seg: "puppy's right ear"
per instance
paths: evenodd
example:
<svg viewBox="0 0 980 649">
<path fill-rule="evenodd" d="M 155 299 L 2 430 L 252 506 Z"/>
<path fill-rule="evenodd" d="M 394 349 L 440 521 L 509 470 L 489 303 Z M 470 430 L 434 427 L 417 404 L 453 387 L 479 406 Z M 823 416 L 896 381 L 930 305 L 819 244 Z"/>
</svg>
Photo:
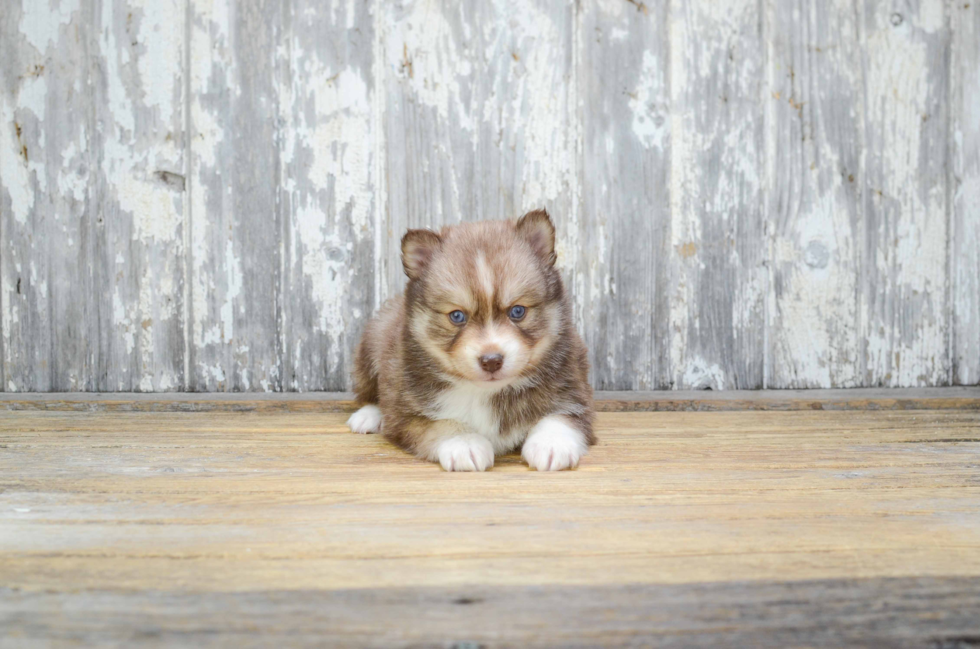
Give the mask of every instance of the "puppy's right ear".
<svg viewBox="0 0 980 649">
<path fill-rule="evenodd" d="M 405 273 L 412 280 L 418 279 L 434 253 L 441 246 L 441 239 L 438 234 L 430 230 L 418 229 L 411 229 L 405 234 L 401 241 L 402 261 Z"/>
</svg>

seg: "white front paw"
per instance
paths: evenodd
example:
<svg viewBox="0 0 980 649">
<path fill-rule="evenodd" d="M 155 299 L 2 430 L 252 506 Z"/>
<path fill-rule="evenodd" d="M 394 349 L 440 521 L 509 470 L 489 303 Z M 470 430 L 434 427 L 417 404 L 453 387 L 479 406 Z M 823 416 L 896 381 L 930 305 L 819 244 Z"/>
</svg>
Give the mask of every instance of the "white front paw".
<svg viewBox="0 0 980 649">
<path fill-rule="evenodd" d="M 580 431 L 573 427 L 561 416 L 552 415 L 544 418 L 533 428 L 523 446 L 522 456 L 529 466 L 539 471 L 555 471 L 577 467 L 581 458 L 589 451 L 584 436 Z"/>
<path fill-rule="evenodd" d="M 485 438 L 476 434 L 464 434 L 445 439 L 438 444 L 437 455 L 441 466 L 447 471 L 483 471 L 493 466 L 494 462 L 494 451 L 490 442 Z"/>
<path fill-rule="evenodd" d="M 380 408 L 375 405 L 365 405 L 357 411 L 347 420 L 347 424 L 353 432 L 362 434 L 379 432 L 382 421 L 382 414 Z"/>
</svg>

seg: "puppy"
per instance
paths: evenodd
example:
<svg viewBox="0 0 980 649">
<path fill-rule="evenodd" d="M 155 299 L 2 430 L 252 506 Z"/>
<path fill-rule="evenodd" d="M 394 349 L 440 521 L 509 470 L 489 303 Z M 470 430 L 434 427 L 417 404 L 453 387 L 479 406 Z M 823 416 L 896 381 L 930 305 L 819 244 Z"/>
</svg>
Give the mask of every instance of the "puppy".
<svg viewBox="0 0 980 649">
<path fill-rule="evenodd" d="M 483 471 L 493 466 L 495 456 L 520 448 L 527 465 L 540 471 L 575 468 L 594 442 L 592 390 L 587 381 L 588 365 L 586 348 L 572 325 L 570 304 L 555 264 L 555 229 L 544 210 L 530 212 L 517 221 L 489 221 L 445 227 L 438 234 L 428 230 L 409 230 L 402 240 L 402 262 L 409 281 L 404 295 L 389 300 L 366 328 L 355 359 L 355 391 L 361 407 L 347 423 L 357 433 L 381 432 L 392 442 L 423 459 L 439 463 L 446 471 Z"/>
</svg>

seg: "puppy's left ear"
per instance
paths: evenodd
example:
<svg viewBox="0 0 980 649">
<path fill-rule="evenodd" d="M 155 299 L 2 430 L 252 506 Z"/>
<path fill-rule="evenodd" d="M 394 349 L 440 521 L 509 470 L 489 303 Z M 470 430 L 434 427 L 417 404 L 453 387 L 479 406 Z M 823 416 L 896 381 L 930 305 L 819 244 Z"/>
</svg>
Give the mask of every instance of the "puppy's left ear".
<svg viewBox="0 0 980 649">
<path fill-rule="evenodd" d="M 403 267 L 406 274 L 412 280 L 418 279 L 422 274 L 424 269 L 437 249 L 441 246 L 441 238 L 433 231 L 421 229 L 410 229 L 404 236 L 401 242 Z"/>
<path fill-rule="evenodd" d="M 542 209 L 528 212 L 518 220 L 516 227 L 517 233 L 530 245 L 537 255 L 549 265 L 553 265 L 556 261 L 555 248 L 555 228 L 546 210 Z"/>
</svg>

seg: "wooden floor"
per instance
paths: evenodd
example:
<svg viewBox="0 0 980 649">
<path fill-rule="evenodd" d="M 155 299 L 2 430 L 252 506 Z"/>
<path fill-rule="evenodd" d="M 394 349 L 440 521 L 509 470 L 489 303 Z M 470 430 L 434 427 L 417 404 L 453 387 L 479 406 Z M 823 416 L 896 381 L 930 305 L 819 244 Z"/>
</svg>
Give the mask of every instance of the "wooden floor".
<svg viewBox="0 0 980 649">
<path fill-rule="evenodd" d="M 516 456 L 503 458 L 486 474 L 449 474 L 405 455 L 379 437 L 350 434 L 340 413 L 269 412 L 72 412 L 31 409 L 0 412 L 0 646 L 459 646 L 845 646 L 974 647 L 980 645 L 980 410 L 601 413 L 597 424 L 601 441 L 577 471 L 547 474 L 529 471 Z"/>
</svg>

